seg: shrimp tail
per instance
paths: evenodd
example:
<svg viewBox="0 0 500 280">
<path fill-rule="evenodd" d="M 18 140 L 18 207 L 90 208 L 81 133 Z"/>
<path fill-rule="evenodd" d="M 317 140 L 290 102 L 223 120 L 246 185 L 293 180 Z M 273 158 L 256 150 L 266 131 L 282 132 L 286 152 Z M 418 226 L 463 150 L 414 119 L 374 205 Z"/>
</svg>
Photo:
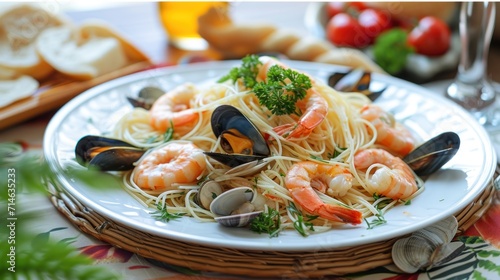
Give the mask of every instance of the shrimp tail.
<svg viewBox="0 0 500 280">
<path fill-rule="evenodd" d="M 340 222 L 354 224 L 354 225 L 362 223 L 362 213 L 356 210 L 340 206 L 328 204 L 322 204 L 316 211 L 319 216 L 331 220 L 336 220 Z"/>
<path fill-rule="evenodd" d="M 362 221 L 362 213 L 356 210 L 341 206 L 334 205 L 330 204 L 325 204 L 311 188 L 302 187 L 294 189 L 291 192 L 293 198 L 303 209 L 309 213 L 316 215 L 329 220 L 334 221 L 353 224 L 360 224 Z"/>
<path fill-rule="evenodd" d="M 309 129 L 305 127 L 299 123 L 298 124 L 294 123 L 288 123 L 290 124 L 286 124 L 278 126 L 272 129 L 281 136 L 282 136 L 287 139 L 297 138 L 303 136 L 308 136 L 312 131 L 312 129 Z"/>
</svg>

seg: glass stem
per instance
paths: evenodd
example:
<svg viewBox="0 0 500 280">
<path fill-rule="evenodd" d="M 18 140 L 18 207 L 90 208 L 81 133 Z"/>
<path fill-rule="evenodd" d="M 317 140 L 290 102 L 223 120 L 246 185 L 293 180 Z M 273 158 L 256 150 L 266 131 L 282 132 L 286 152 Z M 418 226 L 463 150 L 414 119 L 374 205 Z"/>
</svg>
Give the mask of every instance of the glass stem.
<svg viewBox="0 0 500 280">
<path fill-rule="evenodd" d="M 466 109 L 473 112 L 480 110 L 492 104 L 495 100 L 495 93 L 486 76 L 488 55 L 494 25 L 495 13 L 495 4 L 490 2 L 461 2 L 459 30 L 462 48 L 457 76 L 454 83 L 447 89 L 447 96 L 464 107 Z"/>
</svg>

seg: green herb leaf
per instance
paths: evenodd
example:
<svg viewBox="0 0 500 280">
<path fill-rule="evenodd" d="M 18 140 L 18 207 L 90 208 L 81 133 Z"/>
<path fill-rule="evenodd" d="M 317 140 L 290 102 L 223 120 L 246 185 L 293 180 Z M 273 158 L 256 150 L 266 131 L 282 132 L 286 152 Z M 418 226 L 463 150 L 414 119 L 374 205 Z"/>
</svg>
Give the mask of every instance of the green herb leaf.
<svg viewBox="0 0 500 280">
<path fill-rule="evenodd" d="M 256 83 L 256 79 L 259 69 L 259 65 L 262 65 L 262 63 L 259 59 L 259 56 L 255 55 L 248 55 L 242 59 L 242 65 L 239 67 L 235 67 L 231 69 L 229 73 L 218 80 L 219 83 L 224 82 L 230 80 L 234 82 L 241 78 L 244 85 L 248 88 L 253 88 Z"/>
<path fill-rule="evenodd" d="M 379 210 L 379 213 L 375 215 L 375 217 L 372 221 L 368 221 L 366 218 L 364 219 L 368 226 L 367 230 L 368 229 L 373 229 L 375 226 L 379 226 L 387 223 L 387 222 L 384 217 L 382 213 Z"/>
<path fill-rule="evenodd" d="M 407 43 L 407 38 L 408 34 L 405 30 L 398 28 L 394 28 L 379 35 L 376 40 L 374 45 L 373 52 L 375 62 L 390 74 L 397 74 L 405 67 L 408 55 L 414 53 L 414 49 Z"/>
<path fill-rule="evenodd" d="M 296 219 L 293 224 L 295 229 L 304 237 L 308 235 L 306 231 L 306 229 L 311 230 L 309 231 L 314 231 L 314 226 L 312 222 L 314 220 L 318 218 L 318 216 L 312 215 L 307 215 L 307 219 L 305 220 L 301 212 L 298 210 L 293 202 L 291 202 L 287 208 L 291 214 L 295 215 Z"/>
<path fill-rule="evenodd" d="M 253 90 L 259 100 L 260 104 L 266 106 L 274 115 L 296 114 L 300 115 L 300 114 L 295 105 L 297 101 L 306 97 L 306 91 L 312 87 L 311 81 L 307 75 L 298 72 L 291 69 L 285 69 L 278 65 L 274 65 L 269 68 L 267 75 L 267 81 L 258 83 L 254 86 Z"/>
<path fill-rule="evenodd" d="M 160 204 L 156 204 L 156 206 L 158 210 L 150 214 L 156 219 L 164 222 L 168 222 L 172 220 L 178 219 L 185 215 L 187 213 L 169 213 L 167 210 L 167 206 L 161 206 Z"/>
<path fill-rule="evenodd" d="M 263 212 L 253 219 L 250 225 L 250 229 L 255 232 L 259 233 L 268 233 L 272 237 L 277 237 L 281 229 L 281 222 L 280 217 L 278 211 L 272 208 L 268 208 L 268 212 Z"/>
</svg>

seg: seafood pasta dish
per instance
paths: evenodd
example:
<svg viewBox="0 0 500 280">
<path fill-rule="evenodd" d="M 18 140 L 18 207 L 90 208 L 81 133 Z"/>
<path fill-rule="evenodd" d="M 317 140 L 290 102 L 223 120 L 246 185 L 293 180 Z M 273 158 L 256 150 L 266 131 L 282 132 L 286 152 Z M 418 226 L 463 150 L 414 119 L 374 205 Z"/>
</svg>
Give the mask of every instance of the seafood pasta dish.
<svg viewBox="0 0 500 280">
<path fill-rule="evenodd" d="M 271 57 L 251 55 L 242 59 L 241 65 L 230 70 L 227 75 L 209 85 L 198 85 L 193 81 L 162 92 L 151 106 L 138 106 L 126 114 L 117 124 L 109 138 L 101 136 L 86 136 L 80 140 L 76 148 L 77 160 L 95 165 L 105 171 L 116 171 L 122 177 L 125 190 L 146 206 L 158 210 L 154 212 L 165 222 L 185 215 L 203 222 L 217 222 L 226 226 L 245 226 L 256 232 L 264 232 L 276 236 L 281 230 L 294 229 L 304 236 L 331 230 L 346 224 L 360 226 L 365 218 L 374 216 L 379 223 L 385 222 L 383 215 L 397 204 L 407 204 L 425 188 L 423 182 L 402 158 L 415 149 L 416 144 L 410 132 L 381 107 L 376 105 L 364 94 L 357 92 L 341 92 L 305 73 L 298 71 Z M 375 224 L 367 222 L 369 228 Z"/>
</svg>

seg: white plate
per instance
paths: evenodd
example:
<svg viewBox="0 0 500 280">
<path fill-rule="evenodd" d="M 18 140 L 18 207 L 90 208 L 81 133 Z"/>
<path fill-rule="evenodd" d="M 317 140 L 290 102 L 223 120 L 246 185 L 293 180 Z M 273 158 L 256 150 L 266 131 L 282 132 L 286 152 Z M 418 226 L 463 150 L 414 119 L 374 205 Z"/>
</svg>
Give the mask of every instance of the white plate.
<svg viewBox="0 0 500 280">
<path fill-rule="evenodd" d="M 457 132 L 461 139 L 461 146 L 456 156 L 439 171 L 428 178 L 425 191 L 408 206 L 397 206 L 385 215 L 388 224 L 368 230 L 365 223 L 356 227 L 348 226 L 304 238 L 293 230 L 282 232 L 278 238 L 271 238 L 266 234 L 256 234 L 247 229 L 224 228 L 216 223 L 202 223 L 188 217 L 166 223 L 155 220 L 149 214 L 153 209 L 146 209 L 122 189 L 108 189 L 97 191 L 61 172 L 69 166 L 75 166 L 74 149 L 76 142 L 83 136 L 90 134 L 100 134 L 108 132 L 119 117 L 131 109 L 124 96 L 147 85 L 154 85 L 167 89 L 184 82 L 204 83 L 213 81 L 227 73 L 231 67 L 239 65 L 239 61 L 227 61 L 196 64 L 166 68 L 139 73 L 114 80 L 86 91 L 65 105 L 54 117 L 48 125 L 44 138 L 44 153 L 62 188 L 86 206 L 111 220 L 139 230 L 167 238 L 197 244 L 232 248 L 280 251 L 304 251 L 333 249 L 348 246 L 355 246 L 385 240 L 412 232 L 458 212 L 474 200 L 489 183 L 494 172 L 496 159 L 491 143 L 484 129 L 467 113 L 455 104 L 420 87 L 389 76 L 374 75 L 374 80 L 390 85 L 377 102 L 391 112 L 417 136 L 424 140 L 449 130 Z M 326 80 L 330 73 L 346 69 L 333 65 L 289 61 L 289 65 L 297 69 L 303 70 L 322 80 Z"/>
<path fill-rule="evenodd" d="M 453 33 L 451 38 L 450 49 L 443 55 L 435 57 L 430 57 L 418 54 L 412 54 L 408 56 L 404 70 L 409 73 L 414 75 L 420 79 L 427 80 L 433 77 L 437 74 L 446 70 L 455 70 L 457 67 L 460 54 L 460 39 L 458 33 Z M 310 3 L 307 8 L 304 21 L 307 28 L 313 35 L 319 38 L 326 38 L 325 31 L 325 27 L 328 21 L 327 14 L 325 9 L 326 3 Z M 371 47 L 368 47 L 363 50 L 369 56 L 373 57 Z"/>
</svg>

